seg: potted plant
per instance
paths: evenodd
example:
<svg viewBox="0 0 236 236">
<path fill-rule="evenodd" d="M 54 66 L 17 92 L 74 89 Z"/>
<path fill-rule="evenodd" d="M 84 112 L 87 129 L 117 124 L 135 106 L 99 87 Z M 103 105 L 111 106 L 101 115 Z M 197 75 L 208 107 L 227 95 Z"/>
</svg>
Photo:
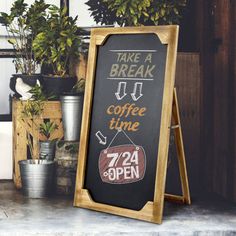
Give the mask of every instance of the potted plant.
<svg viewBox="0 0 236 236">
<path fill-rule="evenodd" d="M 181 18 L 181 12 L 186 5 L 187 0 L 171 0 L 173 1 L 165 0 L 145 0 L 147 1 L 139 0 L 129 0 L 125 1 L 115 0 L 99 0 L 95 2 L 92 0 L 90 0 L 85 3 L 91 8 L 88 9 L 92 12 L 91 15 L 97 23 L 109 25 L 117 24 L 121 26 L 128 26 L 151 25 L 156 25 L 175 24 L 179 23 L 179 19 Z"/>
<path fill-rule="evenodd" d="M 41 28 L 46 22 L 46 15 L 45 11 L 50 6 L 43 1 L 45 0 L 37 0 L 30 6 L 23 1 L 25 0 L 16 0 L 12 6 L 9 14 L 2 12 L 0 14 L 0 21 L 1 25 L 5 26 L 8 34 L 9 38 L 8 42 L 12 45 L 15 53 L 15 58 L 13 61 L 15 65 L 16 73 L 12 78 L 10 82 L 10 88 L 19 96 L 15 90 L 16 78 L 20 77 L 26 83 L 32 86 L 36 85 L 36 80 L 40 79 L 40 75 L 36 73 L 38 66 L 38 62 L 35 60 L 32 49 L 32 44 L 34 39 L 39 32 L 41 32 Z"/>
<path fill-rule="evenodd" d="M 27 131 L 27 143 L 30 155 L 30 159 L 19 161 L 23 194 L 31 198 L 43 198 L 51 194 L 54 184 L 54 173 L 55 165 L 54 161 L 44 160 L 40 159 L 37 150 L 39 145 L 35 141 L 35 137 Z M 40 86 L 38 84 L 29 91 L 33 94 L 32 95 L 31 99 L 26 101 L 22 102 L 22 122 L 28 124 L 30 123 L 32 128 L 34 125 L 34 130 L 37 130 L 39 127 L 39 121 L 42 119 L 41 116 L 44 109 L 44 103 L 47 99 L 45 95 L 43 94 Z"/>
<path fill-rule="evenodd" d="M 80 79 L 75 85 L 72 89 L 71 92 L 65 93 L 60 97 L 62 112 L 62 118 L 64 134 L 64 140 L 67 141 L 79 141 L 81 122 L 82 117 L 83 99 L 85 85 L 85 81 L 84 79 Z"/>
<path fill-rule="evenodd" d="M 43 64 L 52 67 L 52 73 L 47 75 L 43 75 L 43 81 L 42 81 L 44 89 L 47 94 L 53 93 L 58 97 L 64 92 L 70 91 L 77 81 L 76 77 L 70 76 L 69 72 L 69 68 L 70 60 L 79 58 L 79 50 L 81 41 L 79 36 L 77 35 L 78 29 L 76 23 L 77 17 L 73 18 L 67 15 L 67 8 L 60 9 L 52 4 L 49 8 L 49 13 L 47 17 L 47 24 L 43 28 L 42 32 L 39 33 L 34 40 L 33 45 L 33 49 L 35 57 L 39 61 Z"/>
<path fill-rule="evenodd" d="M 40 158 L 53 161 L 55 156 L 55 139 L 51 140 L 50 139 L 51 136 L 54 131 L 58 129 L 58 125 L 55 123 L 51 121 L 42 121 L 44 122 L 40 124 L 39 128 L 39 132 L 43 137 L 44 140 L 40 140 L 39 144 L 39 148 Z"/>
</svg>

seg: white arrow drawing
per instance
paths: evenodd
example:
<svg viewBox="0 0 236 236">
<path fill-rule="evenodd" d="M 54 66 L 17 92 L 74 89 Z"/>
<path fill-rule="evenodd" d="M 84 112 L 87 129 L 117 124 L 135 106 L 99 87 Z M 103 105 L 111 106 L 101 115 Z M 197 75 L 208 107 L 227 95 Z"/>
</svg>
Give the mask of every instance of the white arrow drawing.
<svg viewBox="0 0 236 236">
<path fill-rule="evenodd" d="M 106 145 L 107 141 L 107 137 L 104 136 L 101 132 L 102 131 L 97 131 L 95 135 L 98 139 L 100 144 L 105 145 Z"/>
<path fill-rule="evenodd" d="M 136 82 L 134 85 L 133 93 L 131 93 L 131 96 L 134 101 L 136 101 L 143 96 L 142 91 L 142 89 L 143 83 L 139 82 Z"/>
<path fill-rule="evenodd" d="M 125 82 L 119 82 L 118 84 L 118 88 L 116 93 L 115 94 L 115 95 L 117 99 L 117 100 L 121 100 L 127 95 L 126 92 L 126 87 L 127 83 Z"/>
</svg>

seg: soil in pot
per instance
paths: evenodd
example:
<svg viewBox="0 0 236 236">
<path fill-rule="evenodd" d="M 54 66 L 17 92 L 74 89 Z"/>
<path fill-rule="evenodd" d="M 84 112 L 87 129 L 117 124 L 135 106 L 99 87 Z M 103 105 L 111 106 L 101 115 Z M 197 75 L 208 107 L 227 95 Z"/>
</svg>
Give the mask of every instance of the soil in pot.
<svg viewBox="0 0 236 236">
<path fill-rule="evenodd" d="M 47 96 L 55 96 L 54 100 L 58 100 L 63 93 L 71 91 L 73 87 L 76 83 L 77 82 L 77 78 L 75 77 L 67 77 L 65 78 L 59 77 L 45 76 L 45 74 L 42 78 L 42 86 L 44 91 Z"/>
<path fill-rule="evenodd" d="M 22 185 L 22 190 L 24 195 L 30 198 L 44 198 L 50 196 L 53 192 L 54 186 L 55 188 L 55 164 L 53 161 L 41 160 L 21 160 L 23 161 L 19 161 Z"/>
<path fill-rule="evenodd" d="M 15 89 L 16 81 L 17 78 L 21 78 L 23 81 L 25 83 L 33 87 L 34 86 L 36 85 L 38 79 L 41 84 L 42 80 L 41 74 L 25 75 L 27 74 L 13 74 L 11 78 L 10 79 L 10 85 L 9 85 L 11 90 L 15 93 L 15 97 L 20 98 L 21 96 L 21 95 L 17 93 Z"/>
</svg>

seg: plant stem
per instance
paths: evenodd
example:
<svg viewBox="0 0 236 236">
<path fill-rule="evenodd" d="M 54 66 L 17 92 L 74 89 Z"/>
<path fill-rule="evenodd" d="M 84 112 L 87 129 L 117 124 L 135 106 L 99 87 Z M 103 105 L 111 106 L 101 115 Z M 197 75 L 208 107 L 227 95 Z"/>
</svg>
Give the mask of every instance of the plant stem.
<svg viewBox="0 0 236 236">
<path fill-rule="evenodd" d="M 27 132 L 27 143 L 29 147 L 31 157 L 33 158 L 31 159 L 35 159 L 34 156 L 34 151 L 32 142 L 30 134 Z"/>
</svg>

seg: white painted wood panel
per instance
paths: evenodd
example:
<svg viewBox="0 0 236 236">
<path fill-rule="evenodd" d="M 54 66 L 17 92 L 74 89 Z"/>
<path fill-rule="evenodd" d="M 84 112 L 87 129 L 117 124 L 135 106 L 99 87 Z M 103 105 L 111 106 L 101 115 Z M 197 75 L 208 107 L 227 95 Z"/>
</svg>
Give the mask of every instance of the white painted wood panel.
<svg viewBox="0 0 236 236">
<path fill-rule="evenodd" d="M 12 168 L 13 164 L 12 157 L 12 122 L 0 122 L 0 179 L 12 179 Z"/>
<path fill-rule="evenodd" d="M 10 79 L 11 75 L 15 73 L 15 68 L 13 63 L 12 62 L 13 59 L 11 58 L 1 58 L 0 61 L 0 83 L 0 114 L 9 114 L 10 112 L 9 98 L 9 94 L 11 94 L 12 93 L 9 87 Z"/>
</svg>

